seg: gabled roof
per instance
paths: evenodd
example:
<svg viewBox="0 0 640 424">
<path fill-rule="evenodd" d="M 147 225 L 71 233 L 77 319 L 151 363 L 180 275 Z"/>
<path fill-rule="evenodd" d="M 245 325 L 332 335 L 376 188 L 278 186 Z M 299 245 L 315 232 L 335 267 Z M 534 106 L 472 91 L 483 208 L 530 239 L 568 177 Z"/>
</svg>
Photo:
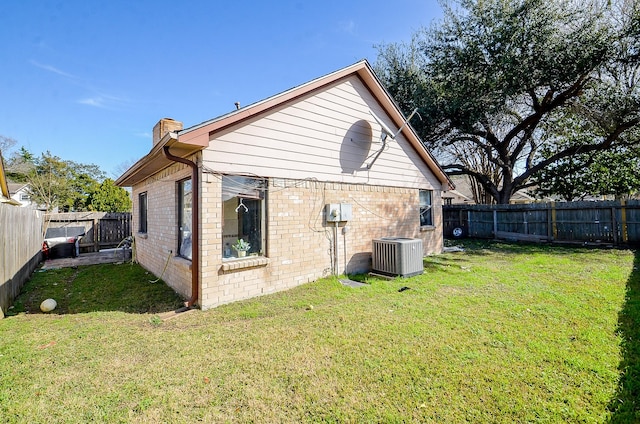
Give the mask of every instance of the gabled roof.
<svg viewBox="0 0 640 424">
<path fill-rule="evenodd" d="M 10 195 L 13 195 L 22 190 L 28 188 L 29 184 L 27 183 L 14 183 L 8 182 L 8 187 Z"/>
<path fill-rule="evenodd" d="M 444 185 L 453 186 L 451 181 L 434 158 L 423 145 L 418 136 L 410 125 L 403 126 L 405 118 L 397 105 L 383 86 L 366 59 L 354 64 L 291 89 L 250 105 L 183 130 L 168 133 L 153 147 L 149 153 L 135 164 L 116 180 L 116 184 L 122 186 L 131 186 L 140 182 L 168 166 L 173 162 L 163 156 L 163 146 L 169 146 L 173 155 L 183 157 L 189 156 L 196 152 L 208 147 L 211 136 L 217 132 L 293 101 L 344 79 L 357 75 L 373 95 L 398 128 L 403 127 L 402 133 L 436 177 Z"/>
</svg>

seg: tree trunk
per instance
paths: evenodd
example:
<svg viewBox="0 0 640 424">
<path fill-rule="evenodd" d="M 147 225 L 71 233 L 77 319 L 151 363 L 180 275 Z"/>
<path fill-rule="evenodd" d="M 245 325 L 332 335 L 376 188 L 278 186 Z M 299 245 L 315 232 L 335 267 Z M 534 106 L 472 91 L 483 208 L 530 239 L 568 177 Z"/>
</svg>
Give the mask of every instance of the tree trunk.
<svg viewBox="0 0 640 424">
<path fill-rule="evenodd" d="M 499 192 L 499 198 L 497 199 L 496 200 L 498 204 L 509 204 L 513 193 L 513 185 L 510 181 L 509 183 L 505 183 L 502 188 Z"/>
</svg>

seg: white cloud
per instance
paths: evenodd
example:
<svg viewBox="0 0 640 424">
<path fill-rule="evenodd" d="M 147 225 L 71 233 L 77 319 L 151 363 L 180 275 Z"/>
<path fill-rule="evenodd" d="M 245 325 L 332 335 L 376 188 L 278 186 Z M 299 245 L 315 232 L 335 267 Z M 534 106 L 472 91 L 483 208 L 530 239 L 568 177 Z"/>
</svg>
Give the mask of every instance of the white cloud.
<svg viewBox="0 0 640 424">
<path fill-rule="evenodd" d="M 101 97 L 93 97 L 95 98 L 90 98 L 82 99 L 78 100 L 77 103 L 95 107 L 103 108 L 106 107 L 105 102 L 105 100 Z"/>
<path fill-rule="evenodd" d="M 39 63 L 39 62 L 32 60 L 31 59 L 30 63 L 35 66 L 39 68 L 56 74 L 68 78 L 74 79 L 78 79 L 77 77 L 71 74 L 61 70 L 53 66 Z"/>
<path fill-rule="evenodd" d="M 349 34 L 353 34 L 355 32 L 356 28 L 356 24 L 353 20 L 349 20 L 347 21 L 343 21 L 339 22 L 339 29 L 343 32 L 345 32 Z"/>
<path fill-rule="evenodd" d="M 64 71 L 51 65 L 40 63 L 32 59 L 29 63 L 39 68 L 71 80 L 73 84 L 80 87 L 84 90 L 90 92 L 89 97 L 83 98 L 76 101 L 79 104 L 100 108 L 109 109 L 119 109 L 131 102 L 125 99 L 104 93 L 102 90 L 95 88 L 91 82 L 87 80 Z"/>
<path fill-rule="evenodd" d="M 103 94 L 97 93 L 97 95 L 77 100 L 77 103 L 85 105 L 99 108 L 110 109 L 120 109 L 130 102 L 128 100 L 114 96 Z"/>
</svg>

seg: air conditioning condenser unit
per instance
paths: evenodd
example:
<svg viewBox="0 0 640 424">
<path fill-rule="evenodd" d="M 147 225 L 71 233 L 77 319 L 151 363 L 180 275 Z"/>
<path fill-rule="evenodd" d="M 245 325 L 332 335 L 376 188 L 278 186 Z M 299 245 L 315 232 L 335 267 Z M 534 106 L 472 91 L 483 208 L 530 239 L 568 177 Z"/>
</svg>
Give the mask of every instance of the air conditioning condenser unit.
<svg viewBox="0 0 640 424">
<path fill-rule="evenodd" d="M 373 240 L 372 255 L 372 271 L 381 275 L 408 277 L 422 274 L 424 270 L 423 261 L 423 248 L 421 239 L 417 239 L 397 237 L 387 237 Z"/>
</svg>

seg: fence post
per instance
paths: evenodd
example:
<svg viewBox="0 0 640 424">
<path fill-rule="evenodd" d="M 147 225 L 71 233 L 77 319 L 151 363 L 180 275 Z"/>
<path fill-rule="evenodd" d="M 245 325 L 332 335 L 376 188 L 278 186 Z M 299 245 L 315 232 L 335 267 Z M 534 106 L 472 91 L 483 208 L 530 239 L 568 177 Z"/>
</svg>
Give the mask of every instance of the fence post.
<svg viewBox="0 0 640 424">
<path fill-rule="evenodd" d="M 617 232 L 618 225 L 617 220 L 616 207 L 612 205 L 611 210 L 611 218 L 612 224 L 611 229 L 613 236 L 613 241 L 616 246 L 619 242 L 618 237 L 618 230 Z"/>
<path fill-rule="evenodd" d="M 552 234 L 551 235 L 553 240 L 557 240 L 558 231 L 557 228 L 556 215 L 556 211 L 555 202 L 551 202 L 551 230 Z"/>
<path fill-rule="evenodd" d="M 493 230 L 494 238 L 497 238 L 497 227 L 498 229 L 497 220 L 497 211 L 495 208 L 493 211 Z"/>
<path fill-rule="evenodd" d="M 626 202 L 623 198 L 623 200 L 621 200 L 621 224 L 622 242 L 627 244 L 628 240 L 628 230 L 627 225 L 626 206 Z"/>
<path fill-rule="evenodd" d="M 100 250 L 99 235 L 99 231 L 98 227 L 99 223 L 99 221 L 94 215 L 93 220 L 93 225 L 94 247 L 94 252 L 99 252 Z"/>
</svg>

